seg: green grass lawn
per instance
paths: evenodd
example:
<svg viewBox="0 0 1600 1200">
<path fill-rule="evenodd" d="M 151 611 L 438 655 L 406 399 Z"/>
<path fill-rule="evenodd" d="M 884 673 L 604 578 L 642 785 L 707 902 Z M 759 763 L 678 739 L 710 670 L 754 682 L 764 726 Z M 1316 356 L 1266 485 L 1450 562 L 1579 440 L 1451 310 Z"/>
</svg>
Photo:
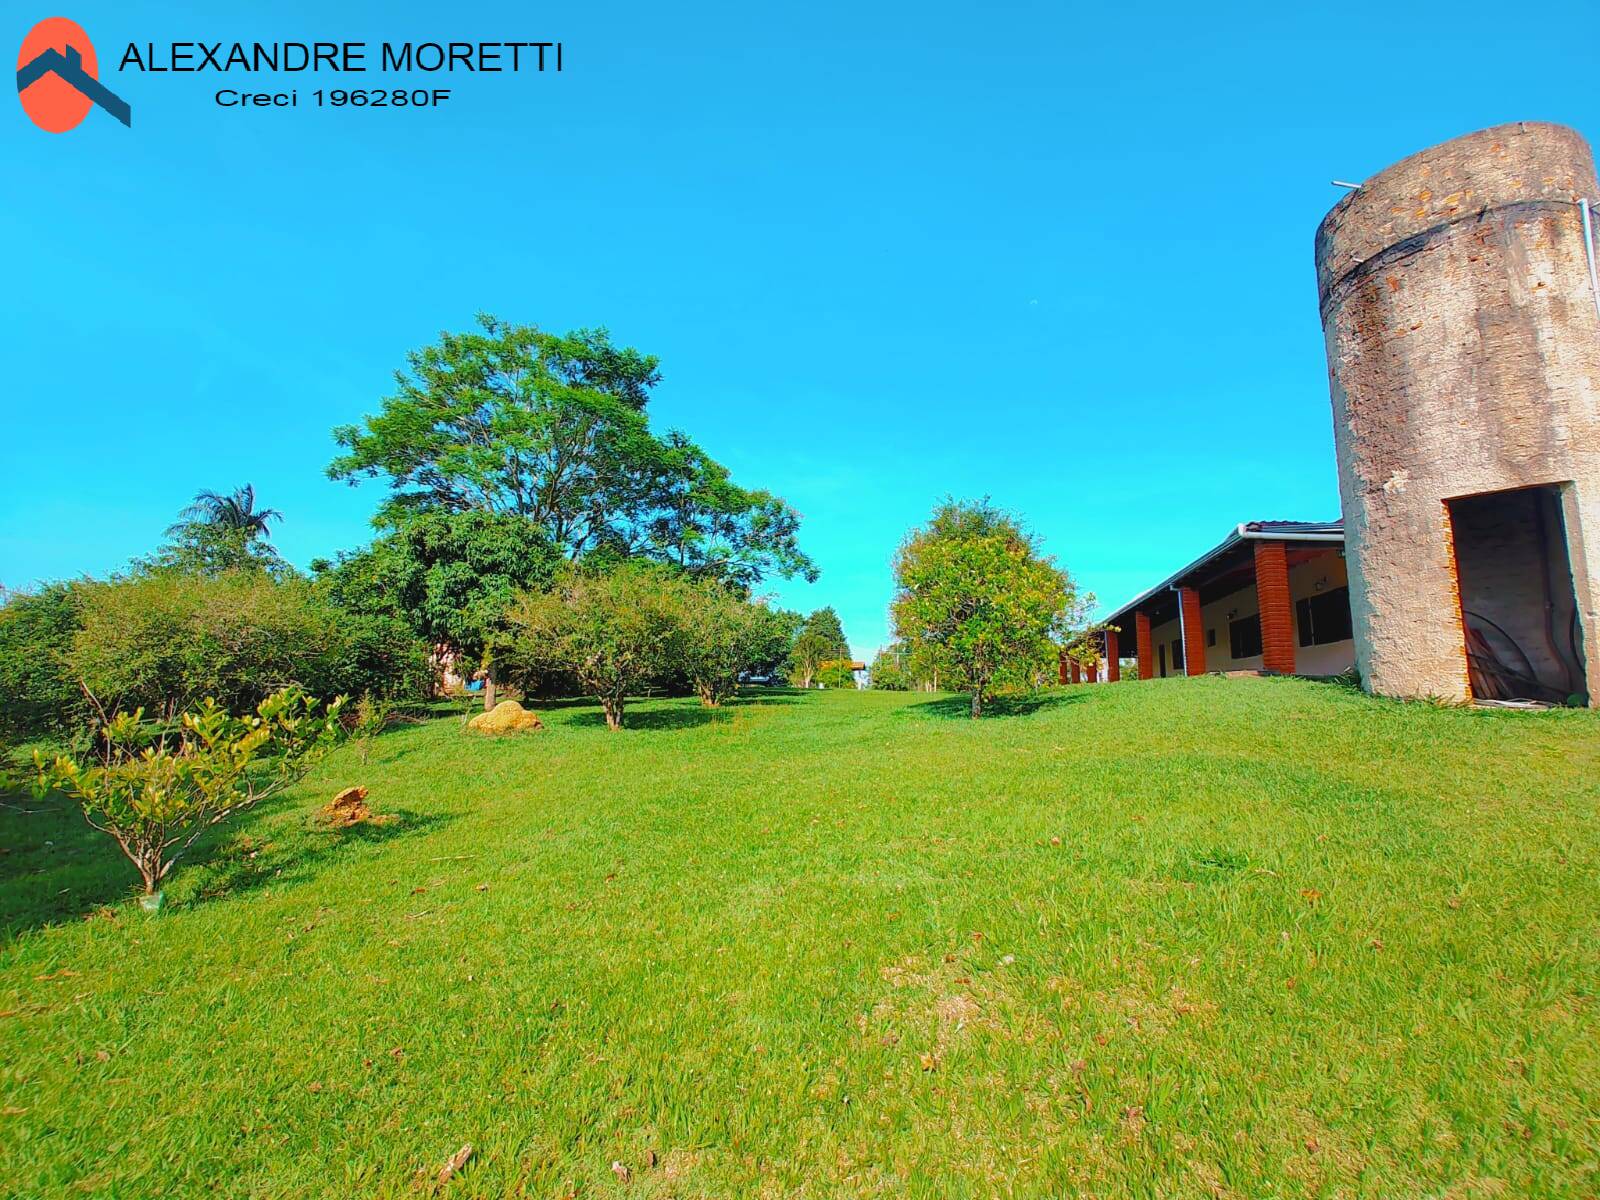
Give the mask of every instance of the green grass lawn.
<svg viewBox="0 0 1600 1200">
<path fill-rule="evenodd" d="M 224 831 L 180 869 L 159 917 L 131 906 L 132 868 L 64 806 L 0 818 L 0 1196 L 406 1196 L 465 1142 L 476 1154 L 441 1194 L 464 1196 L 1593 1196 L 1600 1188 L 1600 719 L 1588 712 L 1494 713 L 1377 702 L 1333 684 L 1210 678 L 1067 689 L 974 724 L 960 699 L 845 692 L 754 695 L 714 715 L 681 700 L 639 703 L 615 736 L 586 703 L 546 708 L 547 733 L 494 742 L 464 737 L 456 717 L 400 728 L 378 739 L 369 767 L 343 748 L 300 788 Z M 361 782 L 390 823 L 323 833 L 311 818 L 337 788 Z"/>
</svg>

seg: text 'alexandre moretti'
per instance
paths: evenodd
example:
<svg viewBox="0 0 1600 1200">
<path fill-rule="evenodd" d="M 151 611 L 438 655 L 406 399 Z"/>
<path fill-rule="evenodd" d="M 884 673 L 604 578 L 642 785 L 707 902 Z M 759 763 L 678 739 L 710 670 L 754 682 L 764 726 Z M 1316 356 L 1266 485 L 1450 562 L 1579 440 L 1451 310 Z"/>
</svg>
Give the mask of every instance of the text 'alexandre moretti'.
<svg viewBox="0 0 1600 1200">
<path fill-rule="evenodd" d="M 146 72 L 368 72 L 482 72 L 480 73 L 563 70 L 563 47 L 561 41 L 445 42 L 383 42 L 374 50 L 366 42 L 198 42 L 128 43 L 118 69 Z"/>
</svg>

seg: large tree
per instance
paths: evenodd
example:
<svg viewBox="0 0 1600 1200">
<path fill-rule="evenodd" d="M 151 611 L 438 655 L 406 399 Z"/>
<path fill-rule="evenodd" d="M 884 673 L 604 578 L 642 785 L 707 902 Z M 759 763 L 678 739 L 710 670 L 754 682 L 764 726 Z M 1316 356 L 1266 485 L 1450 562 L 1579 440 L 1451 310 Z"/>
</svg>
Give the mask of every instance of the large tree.
<svg viewBox="0 0 1600 1200">
<path fill-rule="evenodd" d="M 672 564 L 693 575 L 712 578 L 748 591 L 767 574 L 800 575 L 814 582 L 819 572 L 797 545 L 800 516 L 783 500 L 766 491 L 745 488 L 733 482 L 729 471 L 683 434 L 675 431 L 640 451 L 629 486 L 621 492 L 611 532 L 625 551 Z"/>
<path fill-rule="evenodd" d="M 971 692 L 970 716 L 978 718 L 998 682 L 1033 686 L 1040 661 L 1051 656 L 1068 634 L 1070 624 L 1084 607 L 1068 574 L 1040 552 L 1036 541 L 1016 519 L 986 503 L 947 502 L 937 509 L 928 524 L 907 536 L 893 561 L 897 591 L 891 608 L 896 634 L 912 652 L 934 667 L 950 686 Z"/>
<path fill-rule="evenodd" d="M 334 479 L 388 478 L 393 493 L 379 513 L 379 522 L 396 528 L 414 513 L 479 511 L 521 517 L 536 523 L 562 553 L 574 560 L 595 552 L 654 558 L 746 586 L 768 574 L 815 576 L 815 568 L 795 543 L 798 517 L 781 499 L 732 484 L 727 471 L 680 433 L 660 438 L 651 432 L 645 410 L 651 389 L 660 379 L 656 358 L 613 345 L 605 330 L 579 330 L 562 336 L 480 315 L 476 332 L 442 334 L 438 344 L 413 352 L 378 414 L 334 431 L 344 451 L 328 468 Z"/>
</svg>

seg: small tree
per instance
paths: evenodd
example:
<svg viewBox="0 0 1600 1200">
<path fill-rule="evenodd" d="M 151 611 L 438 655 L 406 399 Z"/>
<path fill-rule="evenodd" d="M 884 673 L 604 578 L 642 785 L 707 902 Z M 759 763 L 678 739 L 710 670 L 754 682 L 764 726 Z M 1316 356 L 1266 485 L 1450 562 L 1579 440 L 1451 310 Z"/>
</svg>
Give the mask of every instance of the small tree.
<svg viewBox="0 0 1600 1200">
<path fill-rule="evenodd" d="M 369 763 L 372 744 L 377 735 L 386 727 L 394 711 L 394 702 L 367 692 L 362 694 L 353 711 L 352 730 L 358 745 L 361 762 L 364 767 Z"/>
<path fill-rule="evenodd" d="M 891 609 L 897 635 L 915 650 L 922 650 L 948 683 L 971 691 L 971 716 L 978 719 L 997 682 L 1002 680 L 1032 687 L 1036 682 L 1036 666 L 1065 636 L 1070 615 L 1081 609 L 1070 577 L 1040 552 L 1016 520 L 984 503 L 971 504 L 949 502 L 937 509 L 929 525 L 912 533 L 902 545 L 893 564 L 898 591 Z"/>
<path fill-rule="evenodd" d="M 827 607 L 814 611 L 806 620 L 794 641 L 788 660 L 788 670 L 790 681 L 803 688 L 811 688 L 824 664 L 832 660 L 849 660 L 849 648 L 839 617 L 833 608 Z"/>
<path fill-rule="evenodd" d="M 709 580 L 682 586 L 683 620 L 676 664 L 688 675 L 703 706 L 716 708 L 736 691 L 740 676 L 761 657 L 771 637 L 771 618 L 764 606 L 741 599 L 716 582 Z"/>
<path fill-rule="evenodd" d="M 603 572 L 569 568 L 549 591 L 527 595 L 510 610 L 512 649 L 528 669 L 571 673 L 585 690 L 600 701 L 609 730 L 622 729 L 627 696 L 672 664 L 682 628 L 682 585 L 662 569 L 637 562 L 627 562 Z"/>
<path fill-rule="evenodd" d="M 142 708 L 101 719 L 94 753 L 84 762 L 64 755 L 48 760 L 35 753 L 35 791 L 63 790 L 79 801 L 89 825 L 113 837 L 140 873 L 146 895 L 153 895 L 178 861 L 207 830 L 296 783 L 339 738 L 342 697 L 320 711 L 318 702 L 297 689 L 284 689 L 264 699 L 251 716 L 236 717 L 210 699 L 182 716 L 177 729 L 146 722 Z"/>
</svg>

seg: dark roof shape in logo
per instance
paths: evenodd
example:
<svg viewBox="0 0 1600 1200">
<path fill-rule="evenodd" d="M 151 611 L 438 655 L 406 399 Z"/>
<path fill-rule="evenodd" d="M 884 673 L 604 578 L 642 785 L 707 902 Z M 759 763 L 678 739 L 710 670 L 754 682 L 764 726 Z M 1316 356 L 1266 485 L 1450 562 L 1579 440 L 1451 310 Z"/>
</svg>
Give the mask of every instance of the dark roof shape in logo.
<svg viewBox="0 0 1600 1200">
<path fill-rule="evenodd" d="M 64 52 L 53 47 L 45 50 L 17 70 L 17 83 L 19 94 L 48 73 L 53 73 L 125 125 L 131 128 L 131 107 L 83 69 L 81 54 L 76 47 L 68 45 Z"/>
</svg>

